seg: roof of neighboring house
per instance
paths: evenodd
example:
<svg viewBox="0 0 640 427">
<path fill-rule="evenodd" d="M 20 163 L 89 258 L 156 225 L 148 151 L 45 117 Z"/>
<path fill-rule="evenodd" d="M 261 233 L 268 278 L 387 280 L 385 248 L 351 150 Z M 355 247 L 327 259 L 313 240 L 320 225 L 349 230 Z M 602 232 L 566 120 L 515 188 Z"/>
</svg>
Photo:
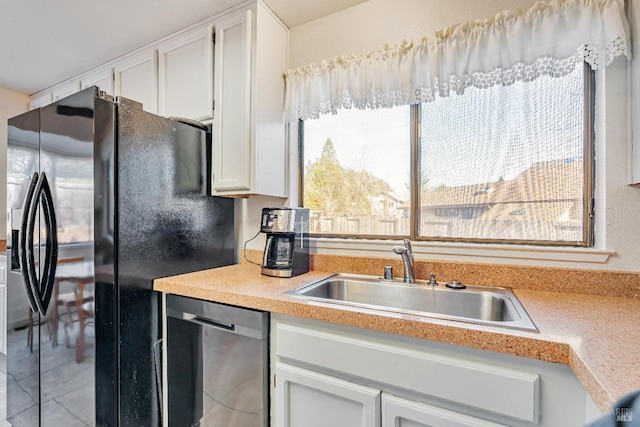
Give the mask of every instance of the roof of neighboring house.
<svg viewBox="0 0 640 427">
<path fill-rule="evenodd" d="M 498 193 L 502 195 L 502 190 L 505 185 L 505 181 L 452 187 L 442 186 L 422 193 L 421 204 L 431 207 L 456 207 L 474 205 L 474 206 L 490 204 L 494 204 L 497 200 Z"/>
<path fill-rule="evenodd" d="M 379 195 L 372 197 L 373 199 L 382 200 L 392 200 L 398 203 L 403 203 L 405 200 L 405 198 L 398 198 L 402 196 L 400 196 L 396 193 L 380 193 Z"/>
<path fill-rule="evenodd" d="M 482 215 L 482 219 L 515 219 L 519 216 L 524 215 L 543 220 L 557 220 L 564 215 L 566 221 L 580 219 L 582 210 L 582 191 L 584 183 L 583 162 L 579 159 L 563 159 L 535 163 L 511 180 L 504 180 L 488 183 L 449 187 L 442 186 L 422 193 L 421 204 L 425 209 L 446 208 L 479 207 L 490 208 Z"/>
</svg>

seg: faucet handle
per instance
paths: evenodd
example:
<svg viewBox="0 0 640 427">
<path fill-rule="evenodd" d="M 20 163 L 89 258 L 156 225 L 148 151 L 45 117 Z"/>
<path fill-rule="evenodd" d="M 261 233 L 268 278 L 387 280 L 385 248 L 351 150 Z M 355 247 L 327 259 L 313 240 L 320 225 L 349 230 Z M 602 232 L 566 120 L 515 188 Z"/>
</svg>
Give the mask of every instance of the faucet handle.
<svg viewBox="0 0 640 427">
<path fill-rule="evenodd" d="M 388 266 L 384 266 L 383 279 L 386 280 L 393 280 L 393 268 L 394 267 L 386 265 Z"/>
<path fill-rule="evenodd" d="M 414 261 L 414 258 L 412 250 L 411 243 L 410 239 L 403 239 L 403 242 L 404 246 L 407 250 L 407 254 L 412 262 Z"/>
<path fill-rule="evenodd" d="M 430 278 L 428 284 L 432 286 L 436 286 L 438 285 L 436 279 L 436 273 L 432 273 L 434 272 L 430 273 Z"/>
<path fill-rule="evenodd" d="M 404 254 L 408 252 L 406 247 L 400 246 L 394 246 L 392 249 L 393 253 L 401 255 Z"/>
</svg>

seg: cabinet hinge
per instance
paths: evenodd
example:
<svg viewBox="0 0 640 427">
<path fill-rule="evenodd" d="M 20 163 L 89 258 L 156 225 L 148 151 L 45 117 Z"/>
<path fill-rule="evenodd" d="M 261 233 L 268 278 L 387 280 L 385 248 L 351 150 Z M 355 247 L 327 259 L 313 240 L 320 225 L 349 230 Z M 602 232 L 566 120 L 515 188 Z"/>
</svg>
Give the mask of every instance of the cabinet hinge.
<svg viewBox="0 0 640 427">
<path fill-rule="evenodd" d="M 275 390 L 276 386 L 276 374 L 274 374 L 273 377 L 273 387 Z"/>
<path fill-rule="evenodd" d="M 590 199 L 589 208 L 589 216 L 590 218 L 594 218 L 595 214 L 595 202 L 594 198 L 592 198 Z"/>
<path fill-rule="evenodd" d="M 213 100 L 212 103 L 212 110 L 215 110 L 215 100 Z"/>
<path fill-rule="evenodd" d="M 216 35 L 215 31 L 212 35 L 212 42 L 215 46 L 216 40 Z"/>
</svg>

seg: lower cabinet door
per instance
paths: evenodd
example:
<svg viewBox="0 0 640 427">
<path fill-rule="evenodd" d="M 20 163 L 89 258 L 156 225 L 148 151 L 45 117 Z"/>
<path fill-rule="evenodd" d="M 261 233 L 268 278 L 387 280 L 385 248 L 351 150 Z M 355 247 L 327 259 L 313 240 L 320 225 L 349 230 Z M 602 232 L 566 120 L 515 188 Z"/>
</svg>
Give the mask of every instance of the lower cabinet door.
<svg viewBox="0 0 640 427">
<path fill-rule="evenodd" d="M 280 363 L 276 365 L 276 427 L 380 427 L 380 390 L 359 385 L 337 378 L 292 366 Z"/>
<path fill-rule="evenodd" d="M 423 403 L 415 402 L 400 398 L 386 393 L 382 393 L 381 401 L 382 411 L 382 427 L 429 427 L 433 426 L 442 427 L 507 427 L 503 425 L 491 422 L 482 419 Z"/>
</svg>

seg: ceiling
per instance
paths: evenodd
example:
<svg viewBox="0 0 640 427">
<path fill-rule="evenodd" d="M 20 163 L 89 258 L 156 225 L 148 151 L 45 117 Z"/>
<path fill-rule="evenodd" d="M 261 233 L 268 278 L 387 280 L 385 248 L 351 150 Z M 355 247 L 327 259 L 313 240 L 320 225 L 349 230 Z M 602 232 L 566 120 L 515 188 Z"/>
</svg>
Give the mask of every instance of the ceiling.
<svg viewBox="0 0 640 427">
<path fill-rule="evenodd" d="M 0 87 L 28 94 L 32 94 L 83 72 L 231 7 L 243 0 L 88 0 L 0 0 Z M 347 8 L 367 0 L 264 0 L 288 27 L 292 28 Z"/>
</svg>

